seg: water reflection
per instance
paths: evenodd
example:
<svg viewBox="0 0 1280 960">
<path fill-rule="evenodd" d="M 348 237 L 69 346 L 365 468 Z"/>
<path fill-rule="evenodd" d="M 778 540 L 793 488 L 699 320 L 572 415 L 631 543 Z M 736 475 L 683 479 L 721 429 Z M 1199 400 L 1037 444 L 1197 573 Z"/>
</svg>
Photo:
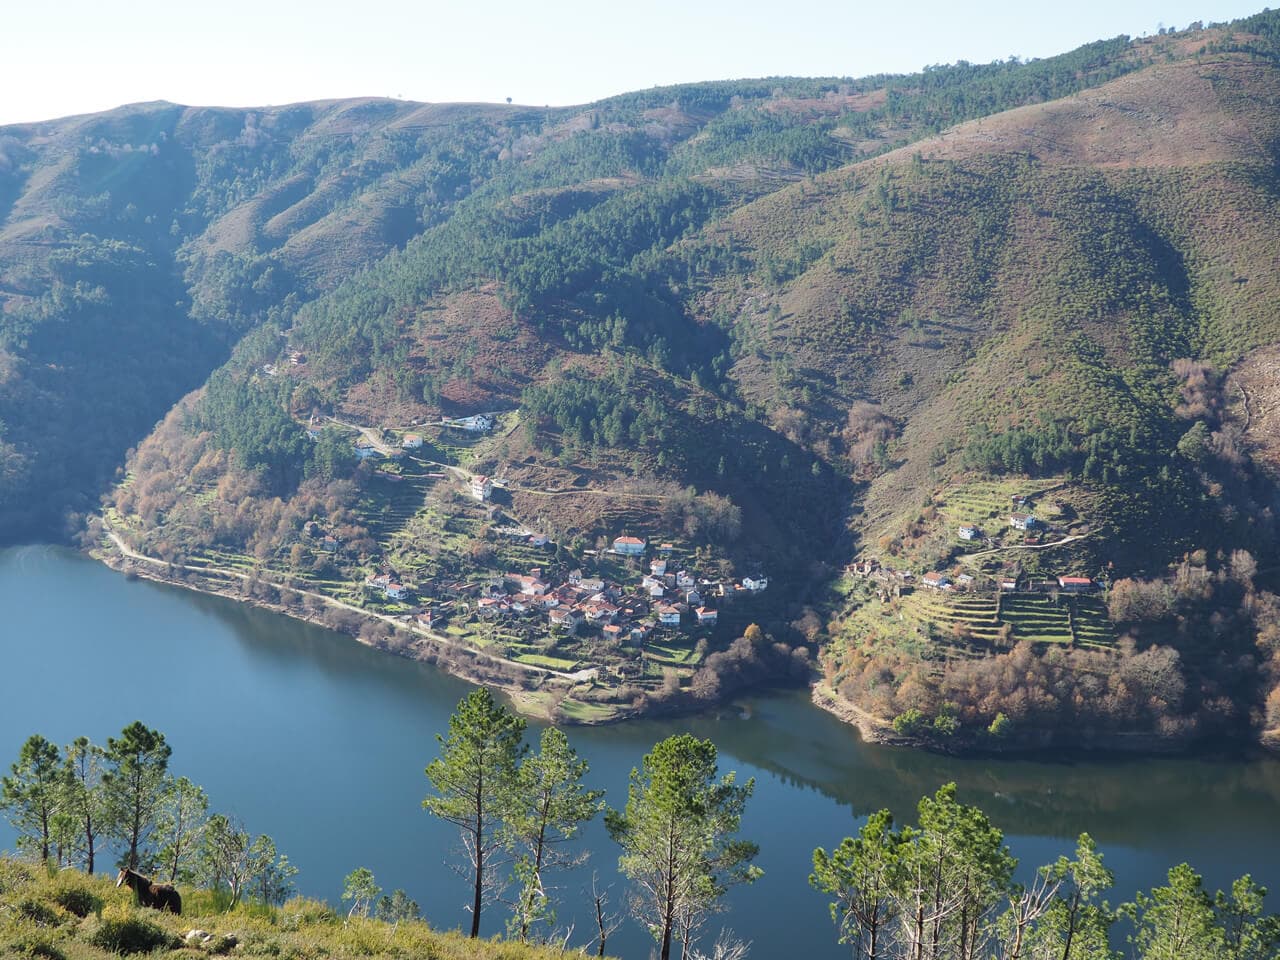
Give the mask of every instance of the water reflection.
<svg viewBox="0 0 1280 960">
<path fill-rule="evenodd" d="M 83 557 L 47 547 L 0 551 L 0 604 L 8 614 L 0 635 L 0 765 L 8 766 L 26 735 L 38 731 L 62 743 L 83 732 L 100 740 L 137 718 L 165 731 L 174 747 L 175 770 L 205 784 L 217 808 L 240 814 L 255 830 L 271 833 L 300 868 L 303 891 L 337 900 L 343 875 L 362 863 L 374 869 L 385 888 L 404 887 L 437 923 L 462 924 L 466 890 L 442 863 L 454 834 L 422 813 L 423 768 L 436 752 L 435 738 L 468 685 L 428 667 L 370 650 L 336 633 L 230 601 L 143 581 L 130 581 Z M 733 895 L 732 926 L 756 942 L 755 956 L 845 956 L 832 940 L 822 900 L 805 885 L 812 848 L 837 843 L 871 810 L 886 806 L 908 819 L 919 797 L 954 779 L 964 800 L 984 806 L 1028 865 L 1050 861 L 1086 829 L 1100 840 L 1117 876 L 1117 900 L 1157 882 L 1171 864 L 1188 859 L 1216 886 L 1247 870 L 1274 888 L 1280 887 L 1280 762 L 1267 757 L 1170 759 L 959 759 L 862 744 L 853 729 L 811 706 L 801 692 L 755 698 L 696 717 L 573 730 L 572 740 L 591 763 L 593 784 L 608 789 L 611 803 L 623 803 L 628 772 L 658 738 L 684 730 L 715 740 L 724 766 L 759 780 L 743 830 L 762 844 L 763 881 Z M 584 837 L 598 851 L 594 866 L 609 878 L 616 858 L 598 823 Z M 645 956 L 645 933 L 631 926 L 613 944 L 627 956 Z M 564 884 L 572 896 L 589 883 L 589 871 Z M 12 845 L 8 826 L 0 823 L 0 848 Z M 495 916 L 484 932 L 496 932 L 502 923 Z"/>
</svg>

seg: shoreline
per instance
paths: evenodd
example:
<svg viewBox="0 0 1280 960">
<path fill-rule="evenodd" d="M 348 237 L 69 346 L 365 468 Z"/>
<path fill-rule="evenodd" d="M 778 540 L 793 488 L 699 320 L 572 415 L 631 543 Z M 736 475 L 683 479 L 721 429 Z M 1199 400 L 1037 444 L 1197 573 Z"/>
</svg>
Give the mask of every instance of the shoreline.
<svg viewBox="0 0 1280 960">
<path fill-rule="evenodd" d="M 86 555 L 121 573 L 257 607 L 308 624 L 342 633 L 371 649 L 428 664 L 458 679 L 500 690 L 517 713 L 528 718 L 566 726 L 601 726 L 636 719 L 690 715 L 732 702 L 732 695 L 714 702 L 650 701 L 640 708 L 630 704 L 595 704 L 609 709 L 603 716 L 583 717 L 563 713 L 558 707 L 578 684 L 595 678 L 597 666 L 570 674 L 494 656 L 469 645 L 313 591 L 264 580 L 270 587 L 320 599 L 328 609 L 357 615 L 363 623 L 381 623 L 413 636 L 406 646 L 372 642 L 360 636 L 358 629 L 299 611 L 283 603 L 252 596 L 209 582 L 206 568 L 176 565 L 193 579 L 171 575 L 174 564 L 134 551 L 112 530 L 107 535 L 115 550 L 82 550 Z M 1172 739 L 1144 732 L 1098 734 L 1062 743 L 1054 731 L 1036 730 L 1000 746 L 965 737 L 950 744 L 899 735 L 889 722 L 873 715 L 842 697 L 818 678 L 809 683 L 811 704 L 856 729 L 861 740 L 870 745 L 914 748 L 959 757 L 1035 755 L 1051 749 L 1097 756 L 1156 756 L 1191 755 L 1214 748 L 1212 742 Z M 1280 728 L 1261 732 L 1255 741 L 1230 742 L 1231 749 L 1258 750 L 1271 756 L 1280 756 Z M 248 574 L 213 568 L 223 575 L 249 580 Z M 523 681 L 503 673 L 517 673 Z"/>
<path fill-rule="evenodd" d="M 394 618 L 362 609 L 317 592 L 263 580 L 274 589 L 314 597 L 323 602 L 328 610 L 340 611 L 360 617 L 362 623 L 381 623 L 412 636 L 410 644 L 398 647 L 361 638 L 359 631 L 310 613 L 302 613 L 286 604 L 248 595 L 210 581 L 204 569 L 174 564 L 133 551 L 112 530 L 108 534 L 115 549 L 84 550 L 86 555 L 118 573 L 241 603 L 343 634 L 366 647 L 406 659 L 429 664 L 456 678 L 500 690 L 522 716 L 569 725 L 592 725 L 620 721 L 640 714 L 620 706 L 607 718 L 589 719 L 553 715 L 555 709 L 546 709 L 533 694 L 550 695 L 557 703 L 585 678 L 492 656 L 475 648 Z M 505 671 L 536 679 L 534 686 L 502 675 Z M 219 570 L 222 574 L 248 580 L 248 575 Z M 188 576 L 175 576 L 168 572 L 176 567 Z"/>
<path fill-rule="evenodd" d="M 897 733 L 890 723 L 867 712 L 818 681 L 812 685 L 811 701 L 815 706 L 857 729 L 863 742 L 880 746 L 908 747 L 955 757 L 1029 757 L 1057 751 L 1059 758 L 1079 756 L 1098 759 L 1111 755 L 1123 757 L 1144 756 L 1148 757 L 1195 756 L 1221 750 L 1221 745 L 1207 740 L 1169 738 L 1146 732 L 1114 732 L 1093 734 L 1083 738 L 1063 741 L 1055 731 L 1041 729 L 1033 730 L 1003 744 L 984 742 L 973 737 L 959 737 L 951 743 L 905 736 Z M 1280 756 L 1280 728 L 1263 732 L 1254 741 L 1227 741 L 1228 749 Z"/>
<path fill-rule="evenodd" d="M 579 700 L 575 702 L 601 709 L 599 716 L 578 716 L 562 711 L 560 706 L 578 684 L 595 681 L 601 667 L 595 666 L 569 673 L 498 657 L 465 643 L 383 614 L 362 609 L 321 593 L 267 580 L 260 581 L 277 591 L 287 591 L 323 602 L 326 609 L 360 617 L 360 624 L 381 623 L 413 638 L 406 644 L 377 643 L 362 637 L 357 625 L 334 622 L 280 602 L 249 595 L 213 581 L 207 575 L 211 572 L 248 582 L 252 577 L 237 571 L 170 563 L 135 551 L 108 527 L 107 536 L 113 548 L 83 549 L 79 552 L 128 577 L 136 577 L 248 605 L 342 634 L 371 649 L 429 665 L 453 677 L 500 691 L 519 715 L 561 726 L 602 726 L 637 719 L 651 719 L 692 714 L 729 703 L 732 695 L 709 703 L 681 698 L 666 700 L 647 699 L 643 704 Z M 174 569 L 182 571 L 186 576 L 171 574 Z"/>
</svg>

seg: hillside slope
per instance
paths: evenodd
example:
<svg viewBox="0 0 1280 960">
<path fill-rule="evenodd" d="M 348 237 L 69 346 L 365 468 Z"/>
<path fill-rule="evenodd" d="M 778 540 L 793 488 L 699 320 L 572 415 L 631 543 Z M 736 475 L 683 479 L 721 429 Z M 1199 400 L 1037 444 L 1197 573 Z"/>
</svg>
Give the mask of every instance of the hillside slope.
<svg viewBox="0 0 1280 960">
<path fill-rule="evenodd" d="M 976 734 L 1003 716 L 1025 729 L 1247 736 L 1280 720 L 1272 575 L 1277 492 L 1253 425 L 1231 400 L 1230 369 L 1276 342 L 1280 107 L 1280 14 L 1266 13 L 1230 25 L 1092 44 L 1051 60 L 933 68 L 909 77 L 731 82 L 654 90 L 560 111 L 359 101 L 232 113 L 154 105 L 12 131 L 3 240 L 6 274 L 5 504 L 19 513 L 37 488 L 65 507 L 94 487 L 49 479 L 80 431 L 109 436 L 90 460 L 101 479 L 123 441 L 199 382 L 133 455 L 104 515 L 112 533 L 175 575 L 319 616 L 334 605 L 374 616 L 364 639 L 413 655 L 485 661 L 553 715 L 582 719 L 722 696 L 744 683 L 803 675 L 819 646 L 826 685 L 877 714 Z M 156 306 L 128 312 L 149 324 L 111 347 L 174 352 L 142 408 L 116 382 L 138 377 L 89 336 L 80 366 L 63 361 L 64 330 L 105 330 L 126 297 L 162 290 Z M 88 250 L 136 259 L 134 287 L 96 290 L 56 256 L 27 253 L 43 216 L 53 238 L 92 228 Z M 527 609 L 530 582 L 575 595 L 576 577 L 603 584 L 600 598 L 574 597 L 588 623 L 565 636 Z M 62 415 L 43 430 L 27 402 L 40 389 Z M 966 595 L 912 588 L 924 573 L 953 579 Z M 106 189 L 145 169 L 152 196 Z M 1033 696 L 1009 678 L 1037 674 Z M 127 423 L 98 394 L 134 411 Z"/>
</svg>

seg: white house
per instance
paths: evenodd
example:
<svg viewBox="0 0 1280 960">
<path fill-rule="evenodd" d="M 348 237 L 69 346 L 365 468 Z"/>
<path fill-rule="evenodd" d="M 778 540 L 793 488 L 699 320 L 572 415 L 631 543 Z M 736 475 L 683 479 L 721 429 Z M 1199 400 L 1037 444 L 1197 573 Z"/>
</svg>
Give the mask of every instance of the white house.
<svg viewBox="0 0 1280 960">
<path fill-rule="evenodd" d="M 403 449 L 417 449 L 423 447 L 423 439 L 420 435 L 414 434 L 407 434 L 403 439 L 401 445 Z"/>
<path fill-rule="evenodd" d="M 661 576 L 665 574 L 667 570 L 667 561 L 664 559 L 656 559 L 650 562 L 650 571 L 655 576 Z"/>
<path fill-rule="evenodd" d="M 471 432 L 486 432 L 493 428 L 494 419 L 484 414 L 470 416 L 446 421 L 446 425 Z"/>
<path fill-rule="evenodd" d="M 567 629 L 571 633 L 576 631 L 583 621 L 582 613 L 572 608 L 564 607 L 559 607 L 550 611 L 549 618 L 552 625 Z"/>
<path fill-rule="evenodd" d="M 966 525 L 959 528 L 958 534 L 960 539 L 969 541 L 978 539 L 980 532 L 976 526 L 972 526 Z"/>
<path fill-rule="evenodd" d="M 388 582 L 383 591 L 387 597 L 391 599 L 400 600 L 404 599 L 407 594 L 407 590 L 405 586 L 396 582 Z"/>
<path fill-rule="evenodd" d="M 931 572 L 926 574 L 922 577 L 921 582 L 925 587 L 935 589 L 946 589 L 951 585 L 951 581 L 945 574 L 938 572 Z"/>
<path fill-rule="evenodd" d="M 662 625 L 679 627 L 681 620 L 681 615 L 680 610 L 673 606 L 661 605 L 656 608 L 657 619 Z"/>
<path fill-rule="evenodd" d="M 613 542 L 613 552 L 620 555 L 640 555 L 644 553 L 646 546 L 646 541 L 640 538 L 625 536 L 616 538 Z"/>
<path fill-rule="evenodd" d="M 358 459 L 363 460 L 378 456 L 379 452 L 372 442 L 365 437 L 361 436 L 353 443 L 354 452 Z"/>
<path fill-rule="evenodd" d="M 753 592 L 761 592 L 767 589 L 768 583 L 768 578 L 756 578 L 744 577 L 742 581 L 742 586 L 747 590 Z"/>
<path fill-rule="evenodd" d="M 1032 515 L 1023 513 L 1014 513 L 1010 515 L 1009 523 L 1014 529 L 1023 530 L 1027 530 L 1036 526 L 1038 522 L 1036 518 Z"/>
<path fill-rule="evenodd" d="M 704 607 L 698 607 L 696 613 L 699 624 L 708 625 L 713 625 L 717 623 L 718 619 L 718 611 Z"/>
<path fill-rule="evenodd" d="M 490 478 L 486 476 L 473 476 L 469 483 L 469 491 L 472 497 L 478 501 L 485 502 L 491 497 L 493 488 L 492 482 Z"/>
</svg>

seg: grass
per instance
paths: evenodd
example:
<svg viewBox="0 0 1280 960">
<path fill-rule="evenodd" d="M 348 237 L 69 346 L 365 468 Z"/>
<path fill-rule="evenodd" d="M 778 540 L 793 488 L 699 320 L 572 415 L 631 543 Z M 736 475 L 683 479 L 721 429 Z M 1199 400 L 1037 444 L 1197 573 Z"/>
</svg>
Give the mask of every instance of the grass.
<svg viewBox="0 0 1280 960">
<path fill-rule="evenodd" d="M 987 535 L 993 535 L 1008 527 L 1008 518 L 1011 511 L 1025 509 L 1013 505 L 1011 498 L 1015 495 L 1030 496 L 1036 516 L 1048 520 L 1053 519 L 1036 510 L 1036 496 L 1064 482 L 1061 478 L 1028 479 L 1012 478 L 987 480 L 974 480 L 944 488 L 934 498 L 934 503 L 948 527 L 948 535 L 954 539 L 961 525 L 976 525 Z"/>
<path fill-rule="evenodd" d="M 580 701 L 571 697 L 566 697 L 560 704 L 560 712 L 565 718 L 584 723 L 599 722 L 611 719 L 616 715 L 617 709 L 611 705 Z"/>
<path fill-rule="evenodd" d="M 52 960 L 105 960 L 127 954 L 146 954 L 153 957 L 178 958 L 219 954 L 305 958 L 318 957 L 421 958 L 425 960 L 539 960 L 562 955 L 560 951 L 495 940 L 471 940 L 458 932 L 436 930 L 425 921 L 405 921 L 394 925 L 371 919 L 347 919 L 323 902 L 298 897 L 279 907 L 243 903 L 229 911 L 219 910 L 218 897 L 207 891 L 181 886 L 184 910 L 181 916 L 135 906 L 131 891 L 115 888 L 113 880 L 105 875 L 88 876 L 72 868 L 51 873 L 40 867 L 0 855 L 0 956 L 48 957 Z M 204 930 L 214 938 L 202 947 L 187 946 L 183 938 L 192 929 Z"/>
<path fill-rule="evenodd" d="M 513 658 L 518 662 L 566 672 L 574 670 L 580 665 L 579 661 L 532 653 L 521 653 Z"/>
<path fill-rule="evenodd" d="M 1048 596 L 1017 596 L 1002 598 L 1001 618 L 1013 627 L 1014 638 L 1020 640 L 1024 639 L 1039 643 L 1071 643 L 1073 638 L 1068 603 L 1057 604 Z"/>
</svg>

